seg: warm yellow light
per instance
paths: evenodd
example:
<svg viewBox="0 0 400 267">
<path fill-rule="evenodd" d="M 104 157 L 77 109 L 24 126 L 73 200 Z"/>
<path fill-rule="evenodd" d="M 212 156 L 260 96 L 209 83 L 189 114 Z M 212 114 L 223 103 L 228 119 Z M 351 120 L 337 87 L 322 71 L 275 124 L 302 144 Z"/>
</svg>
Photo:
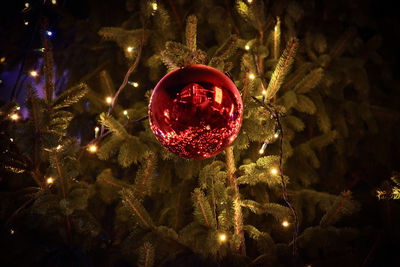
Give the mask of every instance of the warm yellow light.
<svg viewBox="0 0 400 267">
<path fill-rule="evenodd" d="M 10 229 L 10 233 L 12 236 L 15 232 L 13 229 Z"/>
<path fill-rule="evenodd" d="M 264 152 L 265 151 L 261 148 L 259 151 L 259 154 L 263 154 Z"/>
<path fill-rule="evenodd" d="M 126 117 L 128 115 L 128 111 L 126 110 L 124 110 L 123 113 Z"/>
<path fill-rule="evenodd" d="M 33 77 L 37 77 L 38 75 L 37 71 L 33 70 L 30 72 L 30 75 Z"/>
<path fill-rule="evenodd" d="M 112 103 L 112 97 L 107 97 L 106 100 L 107 103 L 110 104 Z"/>
<path fill-rule="evenodd" d="M 133 51 L 133 47 L 132 46 L 128 46 L 130 47 L 127 47 L 127 52 L 131 53 Z"/>
<path fill-rule="evenodd" d="M 132 83 L 133 87 L 138 87 L 140 85 L 136 82 L 134 82 Z"/>
<path fill-rule="evenodd" d="M 17 121 L 17 119 L 18 121 L 20 117 L 19 116 L 17 113 L 14 113 L 10 115 L 11 120 Z"/>
<path fill-rule="evenodd" d="M 278 138 L 279 136 L 278 132 L 277 134 L 276 132 L 274 135 L 274 138 Z"/>
<path fill-rule="evenodd" d="M 12 138 L 10 138 L 10 141 L 13 142 L 15 140 Z"/>
<path fill-rule="evenodd" d="M 6 58 L 7 57 L 1 57 L 0 62 L 3 63 L 5 62 Z"/>
<path fill-rule="evenodd" d="M 27 25 L 30 23 L 28 21 L 24 21 L 24 25 L 28 26 Z"/>
<path fill-rule="evenodd" d="M 247 1 L 250 5 L 252 2 L 252 0 L 247 0 Z"/>
<path fill-rule="evenodd" d="M 276 25 L 274 28 L 274 31 L 278 31 L 276 30 L 278 29 Z"/>
<path fill-rule="evenodd" d="M 265 97 L 266 93 L 266 90 L 263 90 L 262 92 L 262 96 L 263 94 Z"/>
<path fill-rule="evenodd" d="M 245 50 L 250 50 L 250 46 L 249 45 L 245 45 Z"/>
<path fill-rule="evenodd" d="M 157 3 L 152 3 L 152 8 L 154 11 L 158 9 L 158 7 Z"/>
<path fill-rule="evenodd" d="M 251 73 L 250 75 L 249 73 L 249 77 L 251 80 L 255 79 L 255 75 Z"/>
<path fill-rule="evenodd" d="M 227 236 L 226 235 L 222 233 L 222 234 L 219 235 L 219 239 L 221 242 L 225 242 L 227 238 Z"/>
<path fill-rule="evenodd" d="M 62 147 L 63 146 L 59 145 L 56 147 L 56 150 L 60 150 Z"/>
<path fill-rule="evenodd" d="M 26 9 L 27 7 L 28 9 L 30 5 L 27 1 L 25 4 Z"/>
<path fill-rule="evenodd" d="M 57 1 L 55 0 L 50 1 L 53 3 L 51 4 L 55 4 L 53 5 L 57 4 Z"/>
<path fill-rule="evenodd" d="M 283 228 L 284 227 L 288 227 L 289 226 L 289 222 L 286 220 L 285 219 L 282 223 Z"/>
<path fill-rule="evenodd" d="M 49 184 L 51 184 L 55 181 L 54 180 L 52 177 L 48 177 L 46 181 L 48 185 Z"/>
<path fill-rule="evenodd" d="M 100 128 L 99 130 L 99 127 L 95 127 L 94 131 L 95 129 L 95 132 L 99 132 Z"/>
<path fill-rule="evenodd" d="M 276 173 L 277 175 L 278 171 L 276 168 L 272 168 L 271 170 L 271 174 L 275 175 Z"/>
<path fill-rule="evenodd" d="M 90 151 L 88 152 L 95 153 L 97 150 L 97 146 L 93 144 L 91 145 L 90 145 L 88 150 Z"/>
</svg>

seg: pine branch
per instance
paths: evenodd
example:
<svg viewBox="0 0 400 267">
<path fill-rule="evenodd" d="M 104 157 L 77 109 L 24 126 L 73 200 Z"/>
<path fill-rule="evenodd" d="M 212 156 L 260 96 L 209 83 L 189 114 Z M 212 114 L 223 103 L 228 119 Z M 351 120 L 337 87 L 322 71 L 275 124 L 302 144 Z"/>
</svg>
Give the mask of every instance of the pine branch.
<svg viewBox="0 0 400 267">
<path fill-rule="evenodd" d="M 38 139 L 40 135 L 39 133 L 38 120 L 37 109 L 35 96 L 31 86 L 29 86 L 29 99 L 31 103 L 32 116 L 34 121 L 35 131 L 37 137 L 35 137 L 34 143 L 33 160 L 33 164 L 34 168 L 36 168 L 38 163 L 39 153 L 39 141 Z"/>
<path fill-rule="evenodd" d="M 201 200 L 200 195 L 198 192 L 196 195 L 197 199 L 197 201 L 201 209 L 203 216 L 204 219 L 207 226 L 210 227 L 210 223 L 209 223 L 204 209 L 203 204 Z"/>
<path fill-rule="evenodd" d="M 114 117 L 108 114 L 103 113 L 101 114 L 100 115 L 100 122 L 104 128 L 104 126 L 106 127 L 112 132 L 118 136 L 124 139 L 130 138 L 128 133 L 122 124 L 117 121 Z"/>
<path fill-rule="evenodd" d="M 186 29 L 186 46 L 192 51 L 196 51 L 197 47 L 196 45 L 197 27 L 197 20 L 196 16 L 192 15 L 187 18 Z"/>
<path fill-rule="evenodd" d="M 76 85 L 60 94 L 54 102 L 52 106 L 53 106 L 53 109 L 59 109 L 71 106 L 72 104 L 76 103 L 83 97 L 87 94 L 88 90 L 88 86 L 84 83 L 79 83 L 81 84 Z"/>
<path fill-rule="evenodd" d="M 139 222 L 141 222 L 146 228 L 153 229 L 153 222 L 152 222 L 150 217 L 147 213 L 147 212 L 144 208 L 135 198 L 132 191 L 130 190 L 124 189 L 120 192 L 122 192 L 123 203 L 127 206 L 130 207 L 134 214 L 139 218 Z"/>
<path fill-rule="evenodd" d="M 139 254 L 138 265 L 142 267 L 150 267 L 154 265 L 154 247 L 151 243 L 147 242 L 146 241 L 140 249 Z"/>
<path fill-rule="evenodd" d="M 293 75 L 291 79 L 289 81 L 282 85 L 282 89 L 288 88 L 295 84 L 297 85 L 298 80 L 305 75 L 305 73 L 309 72 L 312 66 L 312 64 L 307 62 L 307 63 L 302 64 Z"/>
<path fill-rule="evenodd" d="M 151 155 L 147 158 L 146 162 L 146 166 L 145 171 L 143 175 L 142 181 L 140 185 L 140 188 L 137 193 L 137 198 L 140 202 L 141 201 L 142 195 L 149 175 L 149 172 L 151 165 L 153 159 Z"/>
<path fill-rule="evenodd" d="M 52 49 L 51 43 L 46 33 L 46 32 L 48 28 L 48 19 L 43 17 L 41 22 L 42 30 L 42 42 L 44 49 L 44 62 L 45 84 L 45 98 L 47 103 L 49 104 L 52 102 L 53 98 L 53 94 L 55 90 L 53 82 L 54 70 L 54 65 Z"/>
<path fill-rule="evenodd" d="M 308 92 L 312 89 L 318 85 L 321 80 L 323 76 L 323 69 L 321 68 L 319 68 L 312 71 L 312 72 L 306 75 L 302 81 L 301 81 L 295 86 L 294 91 L 299 94 L 303 94 Z"/>
<path fill-rule="evenodd" d="M 240 241 L 239 253 L 244 256 L 246 255 L 246 249 L 244 236 L 243 225 L 243 221 L 242 212 L 240 204 L 240 199 L 239 190 L 237 182 L 235 175 L 236 168 L 235 167 L 233 151 L 233 147 L 229 146 L 226 150 L 226 160 L 228 169 L 230 186 L 234 189 L 234 195 L 232 200 L 233 204 L 234 212 L 234 225 L 235 235 L 237 235 Z"/>
<path fill-rule="evenodd" d="M 203 225 L 207 226 L 209 228 L 215 229 L 216 227 L 216 221 L 215 221 L 211 207 L 207 199 L 202 191 L 198 188 L 196 188 L 192 194 L 192 200 L 194 208 L 194 215 L 198 222 Z"/>
<path fill-rule="evenodd" d="M 274 59 L 278 59 L 278 57 L 280 46 L 280 40 L 281 32 L 280 23 L 280 19 L 281 18 L 277 17 L 277 22 L 275 26 L 273 36 L 274 34 L 274 47 L 273 51 Z"/>
<path fill-rule="evenodd" d="M 175 19 L 180 30 L 183 31 L 183 25 L 175 6 L 173 1 L 172 0 L 168 0 L 168 2 L 170 6 L 172 11 L 173 11 L 175 18 Z"/>
<path fill-rule="evenodd" d="M 272 75 L 268 86 L 266 90 L 266 100 L 272 99 L 277 92 L 281 86 L 285 77 L 289 72 L 294 61 L 294 59 L 298 45 L 298 38 L 292 38 L 288 43 L 286 48 L 279 60 L 279 61 Z"/>
<path fill-rule="evenodd" d="M 58 177 L 59 178 L 62 189 L 62 192 L 63 196 L 65 202 L 66 200 L 66 193 L 64 185 L 63 177 L 59 161 L 57 155 L 57 153 L 54 153 L 55 162 L 57 167 Z M 67 230 L 69 238 L 70 244 L 72 241 L 72 233 L 70 220 L 68 214 L 66 214 L 65 217 L 67 225 Z"/>
</svg>

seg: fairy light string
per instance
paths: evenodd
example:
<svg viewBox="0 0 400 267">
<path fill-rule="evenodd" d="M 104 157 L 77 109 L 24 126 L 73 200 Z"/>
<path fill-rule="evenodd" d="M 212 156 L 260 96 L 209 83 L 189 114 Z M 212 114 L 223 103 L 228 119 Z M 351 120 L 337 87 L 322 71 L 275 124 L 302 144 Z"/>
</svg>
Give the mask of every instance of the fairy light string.
<svg viewBox="0 0 400 267">
<path fill-rule="evenodd" d="M 297 239 L 299 226 L 298 217 L 297 213 L 294 207 L 290 201 L 288 197 L 286 186 L 286 183 L 284 179 L 283 170 L 283 139 L 284 134 L 282 126 L 280 121 L 280 117 L 278 112 L 274 112 L 271 107 L 270 107 L 266 104 L 255 97 L 253 95 L 252 98 L 269 112 L 276 121 L 278 129 L 280 133 L 280 141 L 279 148 L 280 146 L 279 163 L 279 175 L 281 179 L 282 187 L 282 193 L 284 200 L 291 211 L 293 215 L 294 219 L 294 223 L 295 227 L 294 226 L 293 241 L 293 250 L 292 252 L 294 257 L 297 253 Z"/>
</svg>

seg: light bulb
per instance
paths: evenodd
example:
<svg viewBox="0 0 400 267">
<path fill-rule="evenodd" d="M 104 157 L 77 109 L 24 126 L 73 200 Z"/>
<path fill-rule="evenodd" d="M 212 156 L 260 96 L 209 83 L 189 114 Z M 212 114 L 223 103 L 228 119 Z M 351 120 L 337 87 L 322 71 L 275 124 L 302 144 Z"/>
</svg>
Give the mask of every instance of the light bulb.
<svg viewBox="0 0 400 267">
<path fill-rule="evenodd" d="M 124 110 L 123 113 L 126 117 L 128 115 L 128 111 L 126 110 Z"/>
<path fill-rule="evenodd" d="M 1 57 L 0 62 L 3 63 L 5 62 L 6 58 L 7 57 Z"/>
<path fill-rule="evenodd" d="M 47 36 L 51 37 L 53 35 L 52 31 L 48 30 L 47 29 L 46 34 Z"/>
<path fill-rule="evenodd" d="M 158 9 L 158 7 L 157 3 L 152 3 L 152 8 L 154 11 Z"/>
<path fill-rule="evenodd" d="M 252 0 L 247 0 L 247 1 L 250 5 L 252 2 Z"/>
<path fill-rule="evenodd" d="M 107 103 L 110 104 L 112 103 L 112 97 L 107 97 L 106 100 Z"/>
<path fill-rule="evenodd" d="M 136 82 L 134 82 L 131 84 L 135 87 L 138 87 L 140 85 Z"/>
<path fill-rule="evenodd" d="M 26 26 L 30 23 L 28 21 L 24 21 L 24 25 Z"/>
<path fill-rule="evenodd" d="M 63 146 L 59 145 L 56 147 L 56 150 L 60 150 L 62 147 Z"/>
<path fill-rule="evenodd" d="M 93 144 L 91 145 L 90 145 L 88 150 L 90 151 L 88 152 L 95 153 L 97 150 L 97 146 Z"/>
<path fill-rule="evenodd" d="M 99 132 L 100 128 L 99 130 L 99 127 L 95 127 L 94 131 L 95 129 L 95 132 Z"/>
<path fill-rule="evenodd" d="M 37 77 L 38 75 L 37 71 L 33 70 L 30 72 L 30 75 L 33 77 Z"/>
<path fill-rule="evenodd" d="M 225 242 L 227 238 L 227 236 L 223 233 L 219 235 L 219 239 L 221 242 Z"/>
<path fill-rule="evenodd" d="M 287 227 L 289 226 L 289 222 L 286 220 L 285 220 L 282 222 L 282 226 L 286 228 Z"/>
<path fill-rule="evenodd" d="M 266 90 L 263 90 L 262 92 L 262 96 L 263 94 L 265 97 L 266 93 Z"/>
<path fill-rule="evenodd" d="M 249 45 L 245 45 L 245 50 L 250 50 L 250 46 Z"/>
<path fill-rule="evenodd" d="M 127 52 L 131 53 L 132 52 L 134 48 L 132 46 L 128 46 L 130 47 L 127 47 Z"/>
<path fill-rule="evenodd" d="M 15 121 L 19 120 L 20 116 L 16 113 L 14 113 L 10 115 L 11 120 Z"/>
<path fill-rule="evenodd" d="M 53 5 L 57 4 L 57 1 L 55 0 L 50 1 L 53 3 L 51 4 L 55 4 Z"/>
<path fill-rule="evenodd" d="M 271 170 L 271 174 L 275 175 L 276 173 L 277 175 L 278 171 L 276 168 L 272 168 Z"/>
<path fill-rule="evenodd" d="M 48 177 L 46 181 L 48 185 L 49 184 L 51 184 L 55 181 L 54 180 L 52 177 Z"/>
<path fill-rule="evenodd" d="M 30 5 L 27 1 L 25 4 L 26 9 L 27 7 L 28 9 Z"/>
<path fill-rule="evenodd" d="M 250 75 L 249 73 L 249 77 L 251 80 L 255 79 L 255 75 L 251 73 Z"/>
<path fill-rule="evenodd" d="M 262 146 L 259 151 L 259 154 L 263 154 L 267 146 L 268 142 L 264 142 Z"/>
<path fill-rule="evenodd" d="M 274 135 L 274 138 L 278 138 L 279 136 L 278 132 L 277 134 L 276 132 Z"/>
</svg>

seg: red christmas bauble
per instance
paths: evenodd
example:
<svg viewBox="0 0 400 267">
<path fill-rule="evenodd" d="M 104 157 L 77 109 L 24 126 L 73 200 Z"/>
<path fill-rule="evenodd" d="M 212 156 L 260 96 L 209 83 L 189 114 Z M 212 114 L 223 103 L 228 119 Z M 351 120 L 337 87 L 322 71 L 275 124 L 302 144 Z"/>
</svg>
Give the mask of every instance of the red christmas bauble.
<svg viewBox="0 0 400 267">
<path fill-rule="evenodd" d="M 162 78 L 155 88 L 151 97 L 149 107 L 149 118 L 152 131 L 160 143 L 170 151 L 184 158 L 193 159 L 207 158 L 217 154 L 234 141 L 241 127 L 243 111 L 243 106 L 240 94 L 234 83 L 223 73 L 216 69 L 205 65 L 191 65 L 172 71 Z"/>
</svg>

